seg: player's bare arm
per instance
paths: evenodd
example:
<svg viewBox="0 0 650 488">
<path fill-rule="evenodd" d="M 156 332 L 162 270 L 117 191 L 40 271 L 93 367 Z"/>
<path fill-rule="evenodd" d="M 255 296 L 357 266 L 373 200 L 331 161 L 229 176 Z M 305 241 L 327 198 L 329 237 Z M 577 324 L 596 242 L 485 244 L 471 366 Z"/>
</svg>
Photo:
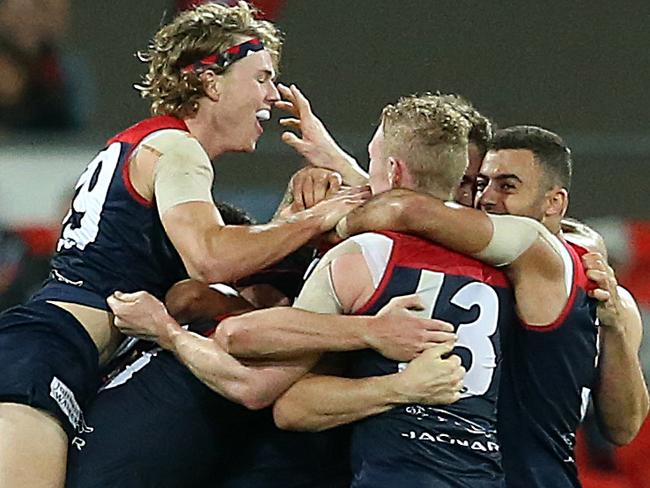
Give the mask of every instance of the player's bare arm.
<svg viewBox="0 0 650 488">
<path fill-rule="evenodd" d="M 442 342 L 454 341 L 453 326 L 445 322 L 413 315 L 410 311 L 422 307 L 417 296 L 395 298 L 375 316 L 339 316 L 330 314 L 349 313 L 367 301 L 373 291 L 365 260 L 358 245 L 351 240 L 340 244 L 325 255 L 307 281 L 293 309 L 283 308 L 266 309 L 226 319 L 216 332 L 229 352 L 240 357 L 280 357 L 293 356 L 298 353 L 346 351 L 370 348 L 391 359 L 406 361 L 414 358 L 424 350 Z M 336 275 L 336 268 L 339 275 L 345 275 L 334 291 L 332 277 Z M 352 268 L 357 272 L 348 273 Z"/>
<path fill-rule="evenodd" d="M 207 155 L 196 139 L 180 131 L 169 131 L 149 141 L 136 154 L 130 170 L 132 178 L 145 199 L 151 201 L 155 200 L 165 231 L 179 253 L 191 277 L 206 282 L 231 282 L 265 267 L 303 245 L 312 238 L 332 228 L 341 217 L 364 200 L 367 195 L 363 190 L 334 197 L 307 210 L 267 225 L 249 226 L 225 226 L 212 198 L 213 170 Z M 149 177 L 153 184 L 146 184 Z"/>
<path fill-rule="evenodd" d="M 443 321 L 417 317 L 409 312 L 419 305 L 416 296 L 394 298 L 377 316 L 345 316 L 317 314 L 302 310 L 283 307 L 261 310 L 226 318 L 215 334 L 228 352 L 238 357 L 261 358 L 284 358 L 306 353 L 341 352 L 371 348 L 391 359 L 406 361 L 413 359 L 423 351 L 438 344 L 455 340 L 452 325 Z"/>
<path fill-rule="evenodd" d="M 302 378 L 275 403 L 274 416 L 278 427 L 293 430 L 321 430 L 354 421 L 384 412 L 401 403 L 443 404 L 457 401 L 465 372 L 457 356 L 451 356 L 445 360 L 440 357 L 452 351 L 455 340 L 452 334 L 447 333 L 451 340 L 441 344 L 429 343 L 427 348 L 400 373 L 372 378 L 350 379 L 330 375 L 314 374 Z M 373 294 L 374 287 L 370 269 L 362 253 L 356 248 L 348 249 L 352 244 L 348 241 L 330 251 L 330 262 L 324 256 L 320 271 L 328 275 L 330 292 L 323 293 L 323 286 L 305 287 L 301 295 L 304 303 L 312 300 L 317 302 L 328 296 L 339 304 L 339 313 L 351 313 L 363 306 Z M 407 305 L 399 312 L 403 318 L 411 313 L 408 309 L 418 309 L 422 305 L 417 296 L 399 297 L 393 304 Z M 309 280 L 317 284 L 318 278 L 315 274 Z M 355 269 L 356 273 L 350 273 L 349 269 Z"/>
<path fill-rule="evenodd" d="M 250 409 L 258 409 L 268 406 L 297 379 L 307 372 L 317 362 L 318 357 L 302 356 L 294 361 L 289 360 L 271 365 L 245 365 L 226 352 L 215 338 L 207 338 L 183 329 L 173 318 L 161 302 L 146 292 L 127 294 L 118 292 L 109 298 L 108 302 L 116 316 L 116 326 L 125 334 L 157 342 L 162 347 L 173 352 L 184 365 L 201 381 L 217 393 Z"/>
<path fill-rule="evenodd" d="M 637 303 L 629 292 L 618 285 L 613 271 L 600 253 L 588 253 L 583 256 L 583 261 L 587 270 L 587 276 L 597 284 L 597 288 L 589 292 L 591 296 L 599 300 L 598 313 L 600 328 L 599 380 L 594 397 L 594 404 L 601 429 L 608 440 L 618 445 L 623 445 L 632 441 L 641 427 L 648 413 L 649 405 L 648 392 L 638 357 L 643 331 L 643 326 Z"/>
<path fill-rule="evenodd" d="M 368 174 L 362 169 L 354 158 L 343 151 L 329 133 L 324 125 L 313 112 L 309 101 L 294 84 L 289 87 L 279 84 L 278 89 L 284 100 L 276 102 L 275 106 L 288 112 L 291 116 L 280 120 L 280 125 L 299 131 L 300 136 L 290 131 L 284 132 L 281 139 L 304 157 L 314 166 L 334 170 L 342 175 L 344 183 L 351 186 L 364 185 L 368 183 Z"/>
<path fill-rule="evenodd" d="M 302 378 L 277 400 L 274 406 L 274 418 L 277 426 L 286 430 L 309 431 L 319 431 L 354 422 L 370 416 L 380 414 L 402 404 L 422 404 L 441 405 L 453 403 L 459 399 L 464 373 L 458 356 L 442 357 L 453 349 L 453 343 L 443 343 L 430 348 L 409 363 L 403 371 L 394 374 L 357 379 L 352 379 L 320 374 L 311 374 Z"/>
<path fill-rule="evenodd" d="M 344 218 L 337 226 L 337 231 L 342 238 L 366 231 L 388 229 L 415 234 L 438 243 L 453 250 L 472 256 L 494 266 L 503 266 L 514 286 L 519 316 L 530 325 L 543 325 L 553 322 L 560 314 L 569 296 L 564 284 L 564 265 L 554 238 L 542 224 L 529 218 L 507 215 L 491 215 L 478 210 L 444 202 L 432 196 L 402 189 L 381 193 Z M 543 297 L 536 291 L 540 289 L 547 290 Z"/>
</svg>

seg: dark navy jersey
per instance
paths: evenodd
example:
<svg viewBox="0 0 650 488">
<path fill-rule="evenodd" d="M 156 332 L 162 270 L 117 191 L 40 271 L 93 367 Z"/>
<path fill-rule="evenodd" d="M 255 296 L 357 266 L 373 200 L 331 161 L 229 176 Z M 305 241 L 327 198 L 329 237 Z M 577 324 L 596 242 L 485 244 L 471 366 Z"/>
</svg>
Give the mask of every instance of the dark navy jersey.
<svg viewBox="0 0 650 488">
<path fill-rule="evenodd" d="M 574 456 L 575 433 L 587 406 L 590 391 L 596 379 L 597 341 L 597 328 L 595 320 L 595 301 L 586 295 L 588 282 L 579 256 L 587 251 L 572 245 L 565 245 L 566 282 L 569 299 L 560 317 L 550 326 L 536 327 L 517 322 L 503 332 L 504 364 L 499 402 L 498 431 L 504 457 L 504 467 L 508 487 L 545 488 L 580 487 Z"/>
<path fill-rule="evenodd" d="M 65 218 L 56 253 L 51 262 L 52 268 L 50 279 L 36 297 L 72 301 L 106 309 L 105 299 L 116 290 L 127 291 L 145 290 L 161 298 L 172 284 L 186 277 L 185 269 L 178 254 L 164 232 L 155 203 L 147 201 L 136 192 L 129 179 L 129 159 L 132 152 L 146 136 L 164 129 L 188 130 L 182 120 L 169 116 L 159 116 L 142 121 L 109 140 L 106 147 L 90 163 L 78 181 L 70 210 Z"/>
<path fill-rule="evenodd" d="M 425 315 L 452 323 L 459 338 L 454 353 L 460 356 L 467 371 L 461 399 L 453 405 L 434 407 L 419 405 L 400 406 L 380 415 L 365 419 L 354 425 L 352 437 L 352 462 L 355 479 L 353 486 L 391 485 L 391 476 L 399 476 L 401 486 L 454 486 L 500 486 L 502 480 L 501 457 L 496 432 L 496 408 L 500 367 L 500 348 L 499 329 L 514 318 L 514 299 L 505 277 L 501 272 L 478 261 L 416 237 L 393 233 L 383 233 L 393 241 L 389 258 L 377 290 L 368 302 L 358 313 L 374 314 L 396 296 L 418 293 L 427 307 Z M 365 350 L 352 354 L 350 377 L 365 377 L 396 373 L 408 365 L 387 359 L 374 351 Z"/>
</svg>

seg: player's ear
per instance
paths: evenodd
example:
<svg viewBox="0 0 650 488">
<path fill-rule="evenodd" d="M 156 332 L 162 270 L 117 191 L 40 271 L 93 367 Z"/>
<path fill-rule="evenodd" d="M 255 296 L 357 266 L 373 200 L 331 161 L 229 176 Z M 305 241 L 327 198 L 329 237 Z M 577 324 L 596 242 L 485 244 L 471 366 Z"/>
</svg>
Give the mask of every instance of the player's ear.
<svg viewBox="0 0 650 488">
<path fill-rule="evenodd" d="M 548 205 L 545 213 L 547 217 L 558 216 L 563 217 L 567 211 L 568 205 L 568 192 L 565 188 L 555 187 L 547 193 Z"/>
<path fill-rule="evenodd" d="M 217 75 L 213 70 L 207 70 L 200 74 L 200 77 L 203 84 L 203 88 L 205 95 L 213 101 L 218 101 L 220 97 L 222 90 L 223 76 Z"/>
<path fill-rule="evenodd" d="M 402 186 L 404 179 L 404 172 L 405 170 L 404 163 L 400 160 L 393 157 L 388 157 L 389 169 L 388 167 L 389 175 L 389 181 L 392 188 L 399 188 Z"/>
</svg>

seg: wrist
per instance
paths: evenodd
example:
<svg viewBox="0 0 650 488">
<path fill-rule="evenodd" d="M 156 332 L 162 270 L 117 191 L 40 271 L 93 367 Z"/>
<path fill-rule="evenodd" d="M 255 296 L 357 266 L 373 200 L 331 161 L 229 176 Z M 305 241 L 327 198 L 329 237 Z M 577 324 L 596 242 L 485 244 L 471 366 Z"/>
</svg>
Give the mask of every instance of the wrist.
<svg viewBox="0 0 650 488">
<path fill-rule="evenodd" d="M 382 390 L 387 404 L 394 405 L 399 405 L 413 403 L 415 402 L 414 398 L 409 393 L 404 382 L 404 375 L 400 373 L 396 373 L 378 377 L 377 378 L 382 381 Z"/>
<path fill-rule="evenodd" d="M 176 353 L 177 346 L 179 339 L 181 341 L 183 334 L 187 332 L 175 323 L 168 322 L 165 326 L 165 340 L 158 343 L 162 348 L 170 351 Z"/>
</svg>

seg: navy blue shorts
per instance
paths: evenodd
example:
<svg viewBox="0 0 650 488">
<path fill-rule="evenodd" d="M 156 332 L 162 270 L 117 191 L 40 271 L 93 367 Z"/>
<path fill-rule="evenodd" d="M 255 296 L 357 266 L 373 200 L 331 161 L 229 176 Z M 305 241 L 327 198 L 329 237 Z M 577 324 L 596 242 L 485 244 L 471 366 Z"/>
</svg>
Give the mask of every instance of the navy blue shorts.
<svg viewBox="0 0 650 488">
<path fill-rule="evenodd" d="M 505 480 L 500 475 L 491 480 L 484 478 L 458 475 L 457 473 L 445 473 L 438 470 L 413 469 L 405 466 L 365 466 L 354 475 L 350 488 L 391 488 L 395 487 L 406 488 L 505 488 Z"/>
<path fill-rule="evenodd" d="M 341 488 L 349 486 L 349 477 L 333 471 L 326 472 L 328 463 L 317 456 L 318 451 L 345 457 L 347 452 L 320 442 L 320 437 L 279 431 L 273 424 L 270 409 L 252 412 L 221 397 L 200 382 L 168 352 L 153 352 L 144 353 L 101 391 L 89 408 L 87 419 L 93 430 L 74 439 L 68 455 L 67 488 L 163 488 L 190 487 L 267 488 L 316 487 Z"/>
<path fill-rule="evenodd" d="M 20 403 L 44 410 L 52 414 L 58 419 L 70 438 L 76 433 L 88 430 L 83 414 L 86 404 L 96 393 L 99 384 L 98 353 L 95 344 L 81 324 L 70 313 L 43 301 L 32 301 L 8 310 L 0 314 L 0 402 Z"/>
</svg>

